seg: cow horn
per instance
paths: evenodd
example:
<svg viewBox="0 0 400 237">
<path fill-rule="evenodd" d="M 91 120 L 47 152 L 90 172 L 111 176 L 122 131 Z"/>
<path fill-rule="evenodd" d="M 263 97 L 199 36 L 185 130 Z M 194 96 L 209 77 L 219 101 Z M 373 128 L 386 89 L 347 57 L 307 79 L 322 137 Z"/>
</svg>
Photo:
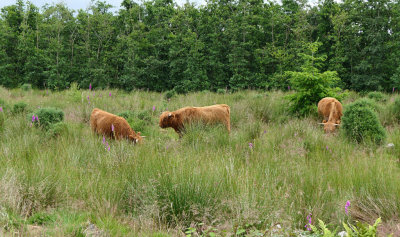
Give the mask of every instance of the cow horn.
<svg viewBox="0 0 400 237">
<path fill-rule="evenodd" d="M 336 126 L 340 126 L 340 124 L 333 124 Z"/>
<path fill-rule="evenodd" d="M 317 123 L 320 125 L 325 125 L 325 123 Z"/>
<path fill-rule="evenodd" d="M 170 113 L 169 112 L 168 117 L 171 117 L 172 115 L 172 113 Z"/>
<path fill-rule="evenodd" d="M 145 138 L 147 136 L 141 136 L 141 138 Z"/>
</svg>

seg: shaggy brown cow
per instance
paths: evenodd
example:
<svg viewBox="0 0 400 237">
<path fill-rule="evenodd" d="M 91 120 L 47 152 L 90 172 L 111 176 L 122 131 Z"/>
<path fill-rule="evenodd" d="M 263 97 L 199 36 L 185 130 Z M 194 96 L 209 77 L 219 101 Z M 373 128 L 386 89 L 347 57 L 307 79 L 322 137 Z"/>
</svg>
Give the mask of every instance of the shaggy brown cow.
<svg viewBox="0 0 400 237">
<path fill-rule="evenodd" d="M 93 131 L 99 134 L 106 135 L 117 140 L 122 139 L 128 139 L 136 143 L 140 143 L 144 137 L 140 136 L 140 132 L 136 133 L 129 125 L 127 121 L 123 118 L 99 109 L 95 107 L 91 114 L 90 121 L 90 125 Z"/>
<path fill-rule="evenodd" d="M 161 114 L 160 118 L 159 127 L 164 128 L 172 127 L 179 135 L 181 138 L 184 128 L 184 124 L 186 124 L 198 121 L 198 122 L 202 122 L 207 124 L 222 123 L 225 125 L 230 134 L 230 107 L 225 104 L 220 104 L 216 105 L 201 107 L 185 107 L 178 110 L 172 112 L 166 111 Z"/>
<path fill-rule="evenodd" d="M 336 99 L 331 97 L 327 97 L 322 99 L 321 99 L 318 104 L 318 113 L 323 117 L 323 121 L 320 124 L 324 125 L 324 129 L 326 133 L 332 132 L 335 131 L 336 126 L 340 125 L 342 113 L 342 104 Z"/>
</svg>

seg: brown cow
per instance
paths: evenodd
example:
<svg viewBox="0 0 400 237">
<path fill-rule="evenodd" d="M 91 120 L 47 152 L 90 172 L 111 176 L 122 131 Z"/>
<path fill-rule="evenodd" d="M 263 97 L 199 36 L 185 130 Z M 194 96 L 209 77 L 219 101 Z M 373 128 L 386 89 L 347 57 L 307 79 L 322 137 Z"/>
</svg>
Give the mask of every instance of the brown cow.
<svg viewBox="0 0 400 237">
<path fill-rule="evenodd" d="M 230 107 L 225 104 L 219 104 L 217 105 L 208 106 L 202 107 L 185 107 L 178 110 L 172 112 L 166 111 L 161 114 L 160 118 L 159 127 L 164 128 L 172 127 L 179 135 L 181 138 L 184 128 L 184 124 L 188 124 L 196 121 L 205 123 L 206 124 L 223 123 L 226 127 L 230 134 Z"/>
<path fill-rule="evenodd" d="M 327 97 L 322 99 L 321 99 L 318 104 L 318 114 L 322 116 L 324 120 L 320 124 L 324 125 L 324 129 L 326 133 L 334 132 L 337 125 L 338 127 L 341 121 L 342 111 L 342 104 L 336 99 L 331 97 Z"/>
<path fill-rule="evenodd" d="M 129 125 L 127 121 L 123 118 L 99 109 L 95 107 L 91 114 L 90 121 L 90 125 L 93 131 L 99 134 L 106 135 L 110 137 L 118 140 L 123 139 L 128 139 L 136 143 L 140 143 L 144 137 L 140 136 L 140 132 L 136 133 Z"/>
</svg>

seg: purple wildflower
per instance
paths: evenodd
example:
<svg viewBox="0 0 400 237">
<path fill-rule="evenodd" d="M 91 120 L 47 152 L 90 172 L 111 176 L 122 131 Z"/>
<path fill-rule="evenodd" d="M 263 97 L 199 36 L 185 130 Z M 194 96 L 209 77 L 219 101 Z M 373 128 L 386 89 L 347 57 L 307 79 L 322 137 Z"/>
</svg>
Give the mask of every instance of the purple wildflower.
<svg viewBox="0 0 400 237">
<path fill-rule="evenodd" d="M 291 88 L 289 85 L 288 88 L 289 92 Z"/>
<path fill-rule="evenodd" d="M 105 144 L 106 140 L 105 141 L 105 136 L 103 135 L 102 143 Z"/>
<path fill-rule="evenodd" d="M 345 212 L 347 216 L 348 214 L 348 209 L 350 205 L 351 205 L 349 200 L 348 200 L 345 205 Z"/>
<path fill-rule="evenodd" d="M 312 217 L 311 219 L 312 214 L 310 212 L 309 215 L 307 215 L 306 219 L 308 220 L 308 224 L 305 225 L 305 227 L 309 232 L 311 229 Z"/>
<path fill-rule="evenodd" d="M 253 143 L 249 143 L 249 148 L 252 149 L 253 147 Z"/>
<path fill-rule="evenodd" d="M 152 108 L 153 113 L 155 111 L 156 107 L 154 105 Z"/>
<path fill-rule="evenodd" d="M 0 112 L 3 112 L 3 107 L 0 107 Z"/>
<path fill-rule="evenodd" d="M 110 91 L 109 94 L 110 98 L 112 95 Z"/>
<path fill-rule="evenodd" d="M 32 115 L 32 123 L 34 123 L 36 118 L 35 115 Z"/>
<path fill-rule="evenodd" d="M 113 133 L 114 131 L 114 125 L 112 123 L 111 127 Z"/>
<path fill-rule="evenodd" d="M 266 134 L 267 132 L 268 131 L 264 130 L 263 134 Z"/>
<path fill-rule="evenodd" d="M 395 87 L 393 87 L 392 92 L 393 94 L 395 90 Z"/>
<path fill-rule="evenodd" d="M 89 89 L 90 91 L 92 88 L 92 86 L 90 82 Z"/>
<path fill-rule="evenodd" d="M 38 122 L 39 122 L 38 116 L 35 117 Z"/>
</svg>

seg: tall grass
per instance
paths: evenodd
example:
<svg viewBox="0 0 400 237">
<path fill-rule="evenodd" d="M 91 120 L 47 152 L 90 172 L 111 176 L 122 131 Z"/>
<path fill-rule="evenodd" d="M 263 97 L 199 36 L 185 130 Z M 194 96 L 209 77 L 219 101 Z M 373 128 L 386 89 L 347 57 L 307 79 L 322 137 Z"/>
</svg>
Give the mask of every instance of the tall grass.
<svg viewBox="0 0 400 237">
<path fill-rule="evenodd" d="M 175 96 L 168 101 L 163 94 L 138 91 L 127 93 L 113 90 L 110 98 L 108 90 L 95 92 L 72 90 L 61 92 L 44 93 L 37 91 L 7 90 L 0 87 L 0 99 L 12 103 L 23 99 L 33 111 L 37 106 L 61 108 L 65 113 L 66 130 L 58 136 L 47 136 L 43 130 L 30 126 L 25 114 L 14 114 L 4 110 L 4 124 L 0 134 L 0 194 L 0 212 L 8 213 L 8 219 L 0 219 L 0 225 L 7 231 L 25 232 L 28 219 L 38 213 L 46 213 L 57 219 L 54 223 L 44 224 L 43 231 L 50 235 L 80 235 L 91 222 L 102 230 L 112 235 L 147 235 L 154 232 L 155 236 L 180 235 L 190 226 L 198 228 L 214 227 L 217 233 L 233 233 L 238 226 L 254 226 L 265 231 L 274 223 L 281 223 L 287 231 L 303 230 L 308 213 L 312 213 L 314 223 L 319 218 L 332 225 L 339 226 L 346 217 L 344 207 L 347 200 L 351 201 L 351 218 L 370 221 L 379 216 L 386 222 L 396 220 L 400 212 L 400 172 L 398 162 L 400 151 L 399 127 L 395 119 L 384 119 L 388 134 L 388 141 L 395 144 L 395 148 L 370 147 L 349 142 L 340 130 L 334 135 L 325 135 L 315 116 L 302 119 L 291 117 L 287 112 L 287 103 L 283 92 L 268 92 L 244 91 L 231 94 L 206 93 L 202 92 Z M 146 137 L 143 144 L 135 146 L 127 141 L 109 141 L 110 152 L 102 145 L 102 137 L 92 133 L 87 122 L 94 106 L 116 114 L 127 110 L 151 115 L 141 126 Z M 208 127 L 198 124 L 187 128 L 184 137 L 180 139 L 173 129 L 162 130 L 158 126 L 158 116 L 166 109 L 171 111 L 186 106 L 203 106 L 225 102 L 231 107 L 232 132 L 229 136 L 223 126 Z M 383 112 L 388 110 L 396 97 L 388 95 L 388 101 L 381 104 Z M 389 112 L 380 116 L 391 117 Z M 90 104 L 86 101 L 89 94 Z"/>
</svg>

